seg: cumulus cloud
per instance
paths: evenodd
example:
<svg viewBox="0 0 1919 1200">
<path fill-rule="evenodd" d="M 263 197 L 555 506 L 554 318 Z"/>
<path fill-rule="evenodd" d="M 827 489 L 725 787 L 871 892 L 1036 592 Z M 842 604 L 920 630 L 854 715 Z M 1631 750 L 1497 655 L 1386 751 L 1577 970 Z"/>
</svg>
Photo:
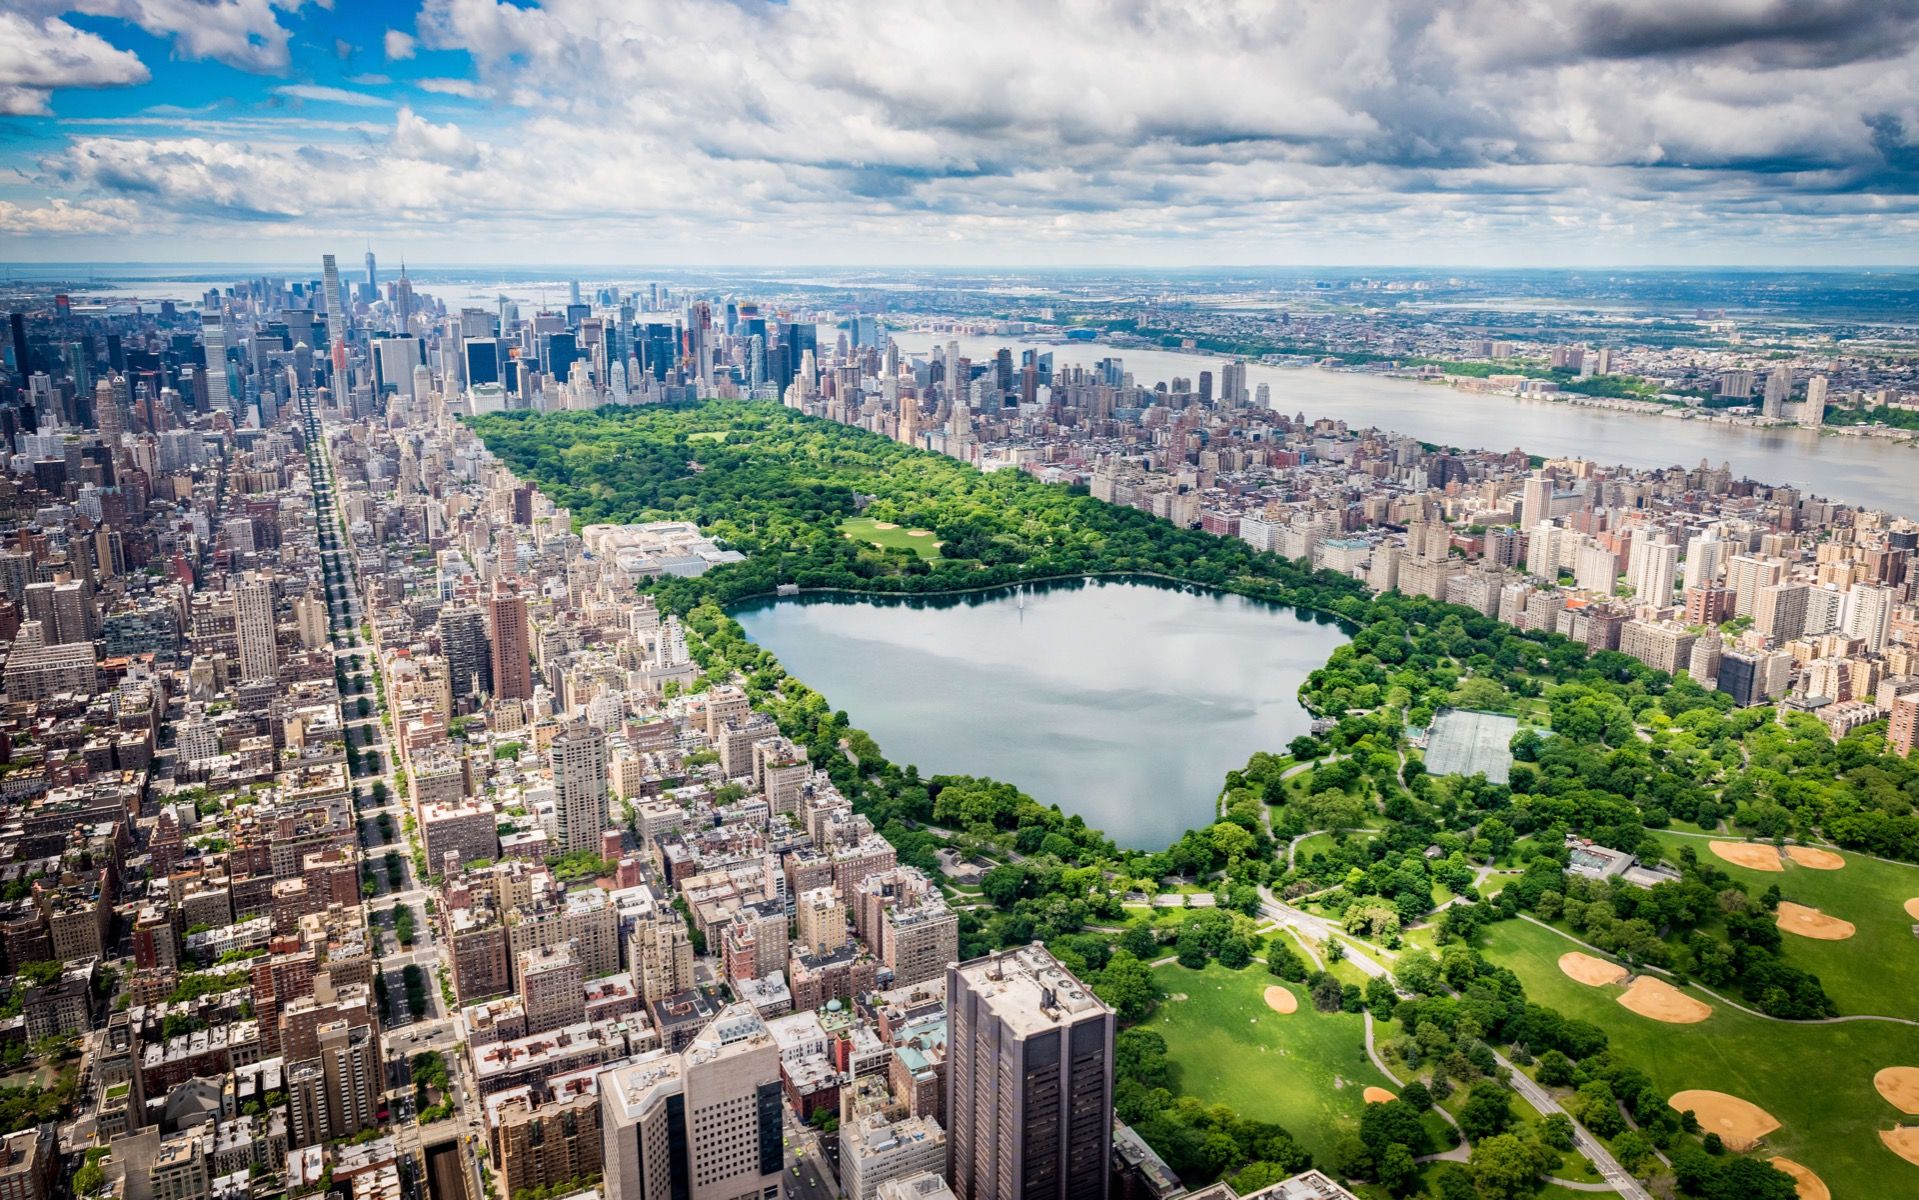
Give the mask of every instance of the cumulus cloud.
<svg viewBox="0 0 1919 1200">
<path fill-rule="evenodd" d="M 44 178 L 86 196 L 132 196 L 153 219 L 424 221 L 472 237 L 539 236 L 572 219 L 597 232 L 677 230 L 727 245 L 750 233 L 843 247 L 862 239 L 949 239 L 973 246 L 1214 244 L 1273 259 L 1303 238 L 1430 246 L 1442 238 L 1610 243 L 1793 236 L 1889 240 L 1910 235 L 1919 196 L 1919 3 L 1914 0 L 1598 0 L 1578 7 L 1539 0 L 1346 0 L 1061 0 L 928 0 L 884 22 L 856 0 L 740 4 L 730 0 L 426 0 L 413 33 L 386 31 L 386 57 L 404 60 L 422 47 L 471 55 L 472 76 L 413 80 L 425 97 L 399 111 L 384 141 L 316 141 L 296 150 L 217 140 L 81 139 L 46 160 Z M 293 83 L 277 90 L 286 97 L 374 108 L 392 103 L 369 94 Z M 483 119 L 447 124 L 432 95 L 495 101 Z M 328 189 L 266 187 L 324 162 Z M 100 4 L 161 7 L 193 0 L 92 0 Z M 225 10 L 253 12 L 267 0 L 217 0 Z"/>
<path fill-rule="evenodd" d="M 376 95 L 331 86 L 296 84 L 279 86 L 272 89 L 274 94 L 285 98 L 358 107 L 391 107 L 392 102 Z"/>
<path fill-rule="evenodd" d="M 62 9 L 129 21 L 154 36 L 171 37 L 177 54 L 194 59 L 213 59 L 245 71 L 280 72 L 290 65 L 289 32 L 280 22 L 279 13 L 299 11 L 305 0 L 78 0 L 74 3 L 62 3 L 58 0 L 23 0 L 27 5 L 52 4 Z"/>
<path fill-rule="evenodd" d="M 151 75 L 135 54 L 112 46 L 102 38 L 50 15 L 36 22 L 22 13 L 0 11 L 0 115 L 32 115 L 46 112 L 49 95 L 55 88 L 97 88 L 146 83 Z"/>
<path fill-rule="evenodd" d="M 75 203 L 56 197 L 42 206 L 22 205 L 0 200 L 0 227 L 15 235 L 52 236 L 127 232 L 133 228 L 137 207 L 130 201 L 118 200 Z"/>
</svg>

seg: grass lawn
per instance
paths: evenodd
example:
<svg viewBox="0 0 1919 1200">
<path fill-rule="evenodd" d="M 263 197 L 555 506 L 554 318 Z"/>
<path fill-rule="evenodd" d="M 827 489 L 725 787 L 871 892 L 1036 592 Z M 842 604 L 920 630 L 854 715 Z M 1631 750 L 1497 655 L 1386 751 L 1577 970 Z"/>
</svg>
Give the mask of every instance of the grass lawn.
<svg viewBox="0 0 1919 1200">
<path fill-rule="evenodd" d="M 1902 908 L 1906 901 L 1919 895 L 1919 867 L 1895 865 L 1847 853 L 1845 869 L 1815 870 L 1788 863 L 1783 873 L 1756 871 L 1727 863 L 1711 853 L 1704 839 L 1660 835 L 1659 840 L 1673 853 L 1689 844 L 1702 860 L 1725 870 L 1757 896 L 1776 883 L 1785 899 L 1812 907 L 1855 924 L 1856 936 L 1842 941 L 1824 941 L 1786 934 L 1782 937 L 1785 960 L 1817 975 L 1842 1014 L 1873 1014 L 1919 1019 L 1919 942 L 1910 931 L 1914 921 Z"/>
<path fill-rule="evenodd" d="M 903 528 L 878 528 L 882 523 L 872 518 L 852 517 L 843 521 L 840 526 L 843 536 L 885 548 L 900 548 L 910 550 L 923 559 L 934 560 L 938 558 L 940 544 L 929 531 L 910 531 Z M 913 536 L 917 532 L 922 536 Z"/>
<path fill-rule="evenodd" d="M 1392 1087 L 1365 1056 L 1362 1018 L 1353 1014 L 1316 1012 L 1300 986 L 1288 984 L 1300 1001 L 1297 1013 L 1282 1016 L 1265 1005 L 1264 991 L 1279 982 L 1258 966 L 1235 972 L 1213 963 L 1196 972 L 1171 964 L 1154 970 L 1168 996 L 1184 995 L 1184 1000 L 1165 999 L 1144 1025 L 1164 1036 L 1175 1071 L 1175 1089 L 1207 1102 L 1227 1104 L 1244 1117 L 1280 1123 L 1322 1163 L 1330 1161 L 1334 1141 L 1341 1132 L 1357 1130 L 1365 1086 Z"/>
<path fill-rule="evenodd" d="M 717 442 L 724 441 L 727 436 L 728 430 L 710 430 L 691 433 L 686 436 L 689 441 L 712 441 Z"/>
<path fill-rule="evenodd" d="M 1616 1003 L 1617 988 L 1592 988 L 1575 983 L 1557 969 L 1558 956 L 1574 947 L 1565 938 L 1522 921 L 1503 921 L 1487 929 L 1480 948 L 1490 961 L 1513 969 L 1524 982 L 1530 999 L 1605 1028 L 1621 1058 L 1644 1071 L 1664 1094 L 1695 1088 L 1721 1091 L 1749 1100 L 1770 1112 L 1783 1127 L 1766 1138 L 1765 1151 L 1799 1161 L 1821 1176 L 1835 1196 L 1919 1198 L 1919 1167 L 1904 1163 L 1881 1145 L 1876 1132 L 1899 1123 L 1900 1114 L 1873 1090 L 1873 1073 L 1887 1065 L 1919 1065 L 1919 1029 L 1874 1022 L 1834 1024 L 1788 1024 L 1751 1017 L 1719 1006 L 1707 1022 L 1690 1026 L 1663 1024 L 1635 1015 Z"/>
</svg>

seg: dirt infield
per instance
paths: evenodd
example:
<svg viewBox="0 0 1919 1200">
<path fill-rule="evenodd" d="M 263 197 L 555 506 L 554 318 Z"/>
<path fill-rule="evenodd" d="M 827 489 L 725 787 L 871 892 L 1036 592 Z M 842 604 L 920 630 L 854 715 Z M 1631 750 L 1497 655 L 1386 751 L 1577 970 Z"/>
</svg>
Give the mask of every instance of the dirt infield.
<svg viewBox="0 0 1919 1200">
<path fill-rule="evenodd" d="M 1634 979 L 1629 987 L 1618 998 L 1618 1003 L 1641 1016 L 1666 1023 L 1689 1024 L 1703 1022 L 1713 1014 L 1711 1006 L 1688 995 L 1662 980 L 1643 975 Z"/>
<path fill-rule="evenodd" d="M 1275 985 L 1266 988 L 1264 994 L 1265 1001 L 1272 1010 L 1283 1015 L 1289 1015 L 1297 1012 L 1298 1000 L 1291 991 L 1283 987 Z"/>
<path fill-rule="evenodd" d="M 1794 1181 L 1799 1200 L 1830 1200 L 1831 1192 L 1819 1177 L 1802 1165 L 1785 1158 L 1775 1156 L 1769 1159 L 1770 1165 L 1792 1177 Z"/>
<path fill-rule="evenodd" d="M 1745 1100 L 1720 1092 L 1705 1090 L 1691 1090 L 1673 1094 L 1668 1105 L 1678 1112 L 1693 1111 L 1703 1131 L 1717 1133 L 1728 1148 L 1741 1152 L 1750 1150 L 1767 1134 L 1779 1128 L 1779 1122 L 1763 1109 Z"/>
<path fill-rule="evenodd" d="M 1852 938 L 1857 930 L 1852 923 L 1823 913 L 1817 909 L 1782 900 L 1778 909 L 1776 925 L 1783 931 L 1816 940 L 1840 941 Z"/>
<path fill-rule="evenodd" d="M 1724 861 L 1753 870 L 1779 872 L 1784 870 L 1777 850 L 1769 844 L 1763 844 L 1721 841 L 1710 841 L 1708 845 L 1709 850 Z"/>
<path fill-rule="evenodd" d="M 1568 952 L 1559 958 L 1558 965 L 1563 973 L 1577 982 L 1591 986 L 1605 986 L 1623 982 L 1630 974 L 1623 966 L 1580 952 Z"/>
<path fill-rule="evenodd" d="M 1880 1138 L 1887 1148 L 1900 1157 L 1915 1165 L 1919 1165 L 1919 1126 L 1902 1126 L 1897 1128 L 1880 1132 Z"/>
<path fill-rule="evenodd" d="M 1919 1116 L 1919 1067 L 1886 1067 L 1874 1075 L 1874 1087 L 1883 1098 L 1906 1114 Z"/>
<path fill-rule="evenodd" d="M 1363 1099 L 1365 1103 L 1369 1104 L 1390 1102 L 1397 1099 L 1396 1094 L 1384 1088 L 1371 1086 L 1364 1088 Z"/>
<path fill-rule="evenodd" d="M 909 530 L 906 536 L 915 537 L 932 537 L 932 531 L 926 530 Z"/>
<path fill-rule="evenodd" d="M 875 521 L 873 526 L 875 530 L 893 530 L 899 527 L 896 523 L 881 521 Z"/>
<path fill-rule="evenodd" d="M 1837 870 L 1846 867 L 1846 861 L 1839 853 L 1819 848 L 1795 845 L 1786 847 L 1785 854 L 1798 866 L 1818 870 Z"/>
<path fill-rule="evenodd" d="M 1904 909 L 1907 914 L 1916 921 L 1919 921 L 1919 898 L 1913 898 L 1904 903 Z"/>
</svg>

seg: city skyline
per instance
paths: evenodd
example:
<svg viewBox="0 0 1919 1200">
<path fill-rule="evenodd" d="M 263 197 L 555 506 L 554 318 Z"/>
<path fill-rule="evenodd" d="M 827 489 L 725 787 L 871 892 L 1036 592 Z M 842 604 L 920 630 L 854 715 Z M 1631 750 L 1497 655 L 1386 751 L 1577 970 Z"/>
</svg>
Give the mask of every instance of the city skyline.
<svg viewBox="0 0 1919 1200">
<path fill-rule="evenodd" d="M 1572 13 L 1480 0 L 1433 6 L 1075 6 L 1052 12 L 930 7 L 893 23 L 823 0 L 787 5 L 686 4 L 636 10 L 586 2 L 522 8 L 489 0 L 431 0 L 417 8 L 91 3 L 84 15 L 38 0 L 0 15 L 0 259 L 19 261 L 287 260 L 372 239 L 390 260 L 524 264 L 568 258 L 679 263 L 1358 264 L 1598 266 L 1740 264 L 1850 266 L 1913 261 L 1919 96 L 1919 13 L 1906 4 L 1596 5 Z"/>
</svg>

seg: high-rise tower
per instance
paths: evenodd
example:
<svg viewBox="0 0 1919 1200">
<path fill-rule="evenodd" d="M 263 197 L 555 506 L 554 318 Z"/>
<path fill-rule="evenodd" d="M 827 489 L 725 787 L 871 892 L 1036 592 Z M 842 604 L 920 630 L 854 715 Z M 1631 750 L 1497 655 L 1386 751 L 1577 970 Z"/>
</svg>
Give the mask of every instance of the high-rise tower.
<svg viewBox="0 0 1919 1200">
<path fill-rule="evenodd" d="M 951 1051 L 945 1088 L 949 1133 L 947 1175 L 958 1200 L 1103 1200 L 1107 1195 L 1111 1158 L 1114 1014 L 1040 944 L 1001 952 L 948 968 L 947 1001 Z"/>
</svg>

